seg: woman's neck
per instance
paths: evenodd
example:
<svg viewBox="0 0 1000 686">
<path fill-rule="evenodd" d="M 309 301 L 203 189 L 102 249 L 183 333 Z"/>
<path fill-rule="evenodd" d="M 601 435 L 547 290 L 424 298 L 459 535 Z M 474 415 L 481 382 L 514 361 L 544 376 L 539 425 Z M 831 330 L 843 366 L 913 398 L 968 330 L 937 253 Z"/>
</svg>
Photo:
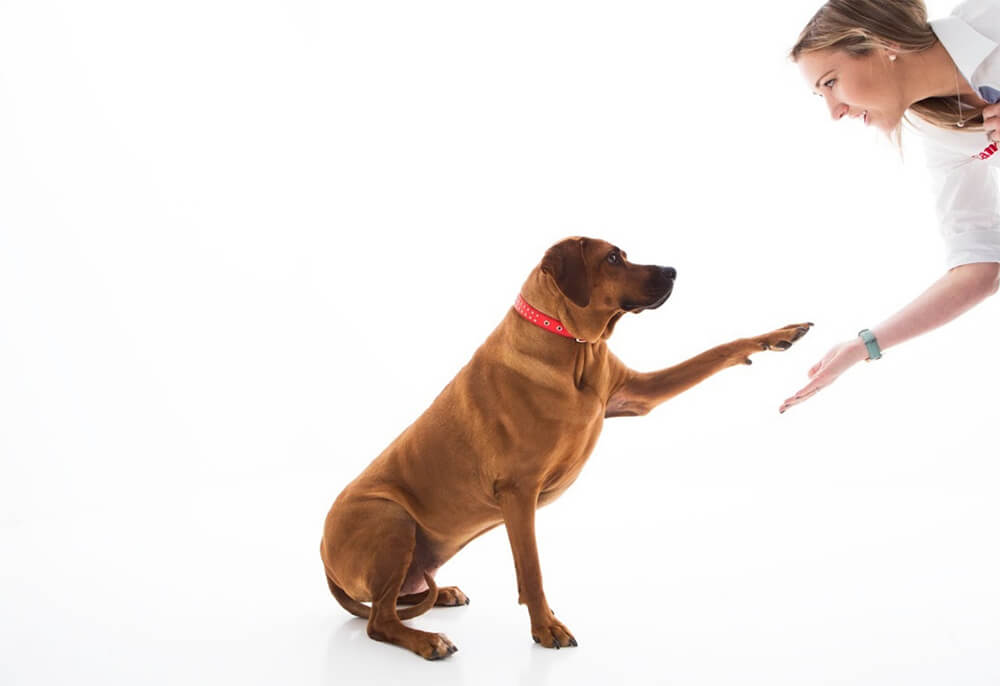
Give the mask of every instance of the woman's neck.
<svg viewBox="0 0 1000 686">
<path fill-rule="evenodd" d="M 922 52 L 908 54 L 901 64 L 905 70 L 902 83 L 905 98 L 912 104 L 931 97 L 955 97 L 961 94 L 966 102 L 979 106 L 987 105 L 961 73 L 942 43 L 938 41 L 934 46 Z"/>
</svg>

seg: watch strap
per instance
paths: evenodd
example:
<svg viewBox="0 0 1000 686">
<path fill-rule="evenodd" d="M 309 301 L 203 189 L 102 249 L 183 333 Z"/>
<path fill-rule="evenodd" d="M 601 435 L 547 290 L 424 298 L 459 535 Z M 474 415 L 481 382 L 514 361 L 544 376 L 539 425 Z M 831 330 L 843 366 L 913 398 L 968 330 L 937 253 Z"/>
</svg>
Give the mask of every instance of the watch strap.
<svg viewBox="0 0 1000 686">
<path fill-rule="evenodd" d="M 881 358 L 881 351 L 875 335 L 868 329 L 863 329 L 858 334 L 864 343 L 868 353 L 868 360 L 876 360 Z"/>
</svg>

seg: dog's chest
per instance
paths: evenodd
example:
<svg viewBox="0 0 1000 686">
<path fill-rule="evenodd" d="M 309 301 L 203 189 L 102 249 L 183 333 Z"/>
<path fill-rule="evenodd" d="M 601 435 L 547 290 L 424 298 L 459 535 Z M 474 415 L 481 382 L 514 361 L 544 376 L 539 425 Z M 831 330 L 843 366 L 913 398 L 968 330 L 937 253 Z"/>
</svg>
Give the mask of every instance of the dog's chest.
<svg viewBox="0 0 1000 686">
<path fill-rule="evenodd" d="M 584 428 L 567 435 L 559 442 L 547 457 L 547 463 L 541 486 L 539 505 L 543 505 L 557 498 L 576 480 L 593 450 L 603 425 L 603 417 L 598 415 Z"/>
</svg>

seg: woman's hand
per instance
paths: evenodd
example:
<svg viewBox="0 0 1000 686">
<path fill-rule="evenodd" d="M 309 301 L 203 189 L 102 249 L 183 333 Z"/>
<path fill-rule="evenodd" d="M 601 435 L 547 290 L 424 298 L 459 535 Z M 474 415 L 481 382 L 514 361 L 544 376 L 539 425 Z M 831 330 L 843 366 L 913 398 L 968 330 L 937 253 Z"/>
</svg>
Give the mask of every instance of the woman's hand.
<svg viewBox="0 0 1000 686">
<path fill-rule="evenodd" d="M 1000 142 L 1000 103 L 989 105 L 984 108 L 982 112 L 984 120 L 984 128 L 990 141 L 996 142 Z"/>
<path fill-rule="evenodd" d="M 802 402 L 833 382 L 845 371 L 856 363 L 867 358 L 867 350 L 863 342 L 859 337 L 842 343 L 835 346 L 815 365 L 808 372 L 811 381 L 793 396 L 785 400 L 778 412 L 784 413 L 789 407 Z"/>
</svg>

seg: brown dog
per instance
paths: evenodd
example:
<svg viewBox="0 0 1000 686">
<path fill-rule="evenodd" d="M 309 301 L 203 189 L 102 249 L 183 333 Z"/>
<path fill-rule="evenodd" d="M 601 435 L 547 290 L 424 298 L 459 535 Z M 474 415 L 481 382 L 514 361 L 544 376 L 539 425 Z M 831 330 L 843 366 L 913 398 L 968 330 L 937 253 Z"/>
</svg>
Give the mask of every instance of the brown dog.
<svg viewBox="0 0 1000 686">
<path fill-rule="evenodd" d="M 330 590 L 345 610 L 368 619 L 367 632 L 373 639 L 398 644 L 430 660 L 445 657 L 458 650 L 445 635 L 414 630 L 401 623 L 435 606 L 468 604 L 466 596 L 456 587 L 436 588 L 433 577 L 437 569 L 470 541 L 504 522 L 515 562 L 520 604 L 528 605 L 533 639 L 547 647 L 575 646 L 577 641 L 547 606 L 534 531 L 535 509 L 556 499 L 575 480 L 595 445 L 605 417 L 640 415 L 725 368 L 750 363 L 749 355 L 764 350 L 785 350 L 808 331 L 811 324 L 791 325 L 764 335 L 729 342 L 660 372 L 640 373 L 629 369 L 607 349 L 606 341 L 623 313 L 659 307 L 670 295 L 676 274 L 670 267 L 632 265 L 619 248 L 598 239 L 569 238 L 551 247 L 526 281 L 517 304 L 424 413 L 339 494 L 326 519 L 321 553 Z M 415 605 L 398 611 L 397 605 Z"/>
</svg>

